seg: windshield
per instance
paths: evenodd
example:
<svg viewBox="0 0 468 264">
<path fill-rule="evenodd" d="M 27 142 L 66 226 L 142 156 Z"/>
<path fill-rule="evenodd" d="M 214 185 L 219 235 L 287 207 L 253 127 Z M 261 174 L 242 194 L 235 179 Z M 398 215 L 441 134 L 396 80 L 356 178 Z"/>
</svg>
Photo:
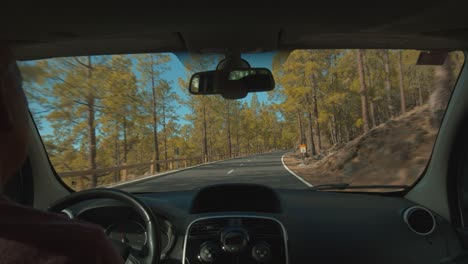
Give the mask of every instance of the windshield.
<svg viewBox="0 0 468 264">
<path fill-rule="evenodd" d="M 273 73 L 277 87 L 271 92 L 251 93 L 243 100 L 227 100 L 218 95 L 191 95 L 188 91 L 188 83 L 193 72 L 214 70 L 222 55 L 173 54 L 169 53 L 58 58 L 20 63 L 31 113 L 40 133 L 51 162 L 60 179 L 71 188 L 80 190 L 103 186 L 142 192 L 192 189 L 220 183 L 257 183 L 276 188 L 302 189 L 317 185 L 342 183 L 351 185 L 396 186 L 395 189 L 370 188 L 362 191 L 376 192 L 401 190 L 402 186 L 414 183 L 423 172 L 429 160 L 442 117 L 464 60 L 463 52 L 450 52 L 443 65 L 434 66 L 416 65 L 420 51 L 411 50 L 297 50 L 290 52 L 277 52 L 242 54 L 252 67 L 269 68 Z"/>
</svg>

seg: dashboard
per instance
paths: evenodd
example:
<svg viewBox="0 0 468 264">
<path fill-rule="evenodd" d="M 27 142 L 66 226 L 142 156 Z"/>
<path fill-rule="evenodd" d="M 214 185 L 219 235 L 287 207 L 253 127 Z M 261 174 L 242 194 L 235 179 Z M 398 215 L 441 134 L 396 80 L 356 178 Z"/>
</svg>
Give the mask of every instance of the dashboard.
<svg viewBox="0 0 468 264">
<path fill-rule="evenodd" d="M 114 201 L 110 201 L 104 200 L 85 208 L 76 214 L 75 218 L 96 224 L 97 224 L 103 227 L 107 236 L 112 240 L 118 241 L 126 244 L 132 249 L 138 251 L 142 251 L 147 241 L 147 233 L 141 218 L 132 208 L 122 205 L 121 205 Z M 175 244 L 175 235 L 173 225 L 167 220 L 160 216 L 158 218 L 159 228 L 161 232 L 161 259 L 166 259 L 168 254 Z"/>
<path fill-rule="evenodd" d="M 443 259 L 460 253 L 462 249 L 459 241 L 449 222 L 429 210 L 403 198 L 369 194 L 326 192 L 307 190 L 271 189 L 262 185 L 240 184 L 224 184 L 210 186 L 200 189 L 181 191 L 136 194 L 153 212 L 157 216 L 161 233 L 162 263 L 194 264 L 211 263 L 375 263 L 439 263 Z M 91 222 L 102 226 L 111 240 L 123 241 L 137 251 L 146 244 L 146 231 L 138 214 L 130 208 L 116 201 L 104 199 L 85 201 L 69 209 L 74 218 Z"/>
</svg>

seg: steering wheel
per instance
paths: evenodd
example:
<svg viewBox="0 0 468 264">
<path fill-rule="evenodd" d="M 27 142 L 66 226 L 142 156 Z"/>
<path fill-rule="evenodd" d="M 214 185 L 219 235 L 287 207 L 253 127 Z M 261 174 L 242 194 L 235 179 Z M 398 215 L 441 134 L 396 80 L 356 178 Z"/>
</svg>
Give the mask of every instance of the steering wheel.
<svg viewBox="0 0 468 264">
<path fill-rule="evenodd" d="M 160 264 L 161 246 L 161 237 L 158 220 L 153 214 L 150 208 L 133 195 L 120 190 L 103 188 L 96 188 L 71 194 L 57 201 L 50 206 L 48 210 L 52 212 L 60 213 L 63 210 L 73 205 L 87 200 L 98 199 L 113 199 L 124 203 L 134 209 L 140 215 L 143 220 L 147 235 L 147 241 L 144 248 L 140 251 L 132 250 L 127 247 L 123 248 L 124 244 L 120 243 L 116 245 L 122 256 L 127 261 L 124 263 L 147 264 Z"/>
</svg>

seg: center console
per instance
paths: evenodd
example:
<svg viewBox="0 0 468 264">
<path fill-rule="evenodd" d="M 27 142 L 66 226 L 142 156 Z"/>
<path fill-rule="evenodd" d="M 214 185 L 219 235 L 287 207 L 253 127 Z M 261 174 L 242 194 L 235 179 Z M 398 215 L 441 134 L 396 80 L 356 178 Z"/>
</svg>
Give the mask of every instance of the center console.
<svg viewBox="0 0 468 264">
<path fill-rule="evenodd" d="M 252 216 L 217 216 L 195 220 L 189 225 L 184 244 L 184 253 L 183 264 L 206 263 L 243 263 L 248 264 L 252 263 L 287 264 L 287 253 L 286 232 L 282 224 L 277 220 L 272 218 Z"/>
</svg>

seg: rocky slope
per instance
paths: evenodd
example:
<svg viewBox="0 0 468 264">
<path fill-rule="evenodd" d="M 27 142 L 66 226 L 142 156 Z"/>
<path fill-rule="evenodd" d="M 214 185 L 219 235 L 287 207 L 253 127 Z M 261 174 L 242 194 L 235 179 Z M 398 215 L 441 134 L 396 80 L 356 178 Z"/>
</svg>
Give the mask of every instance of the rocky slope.
<svg viewBox="0 0 468 264">
<path fill-rule="evenodd" d="M 327 156 L 319 160 L 313 159 L 306 160 L 305 165 L 301 165 L 300 154 L 296 153 L 291 153 L 285 156 L 285 164 L 299 175 L 314 185 L 326 183 L 345 182 L 355 185 L 382 184 L 386 185 L 391 184 L 412 184 L 424 170 L 430 156 L 438 130 L 431 127 L 430 108 L 426 105 L 414 109 L 404 114 L 372 129 L 367 133 L 351 141 L 342 147 L 333 151 Z"/>
</svg>

